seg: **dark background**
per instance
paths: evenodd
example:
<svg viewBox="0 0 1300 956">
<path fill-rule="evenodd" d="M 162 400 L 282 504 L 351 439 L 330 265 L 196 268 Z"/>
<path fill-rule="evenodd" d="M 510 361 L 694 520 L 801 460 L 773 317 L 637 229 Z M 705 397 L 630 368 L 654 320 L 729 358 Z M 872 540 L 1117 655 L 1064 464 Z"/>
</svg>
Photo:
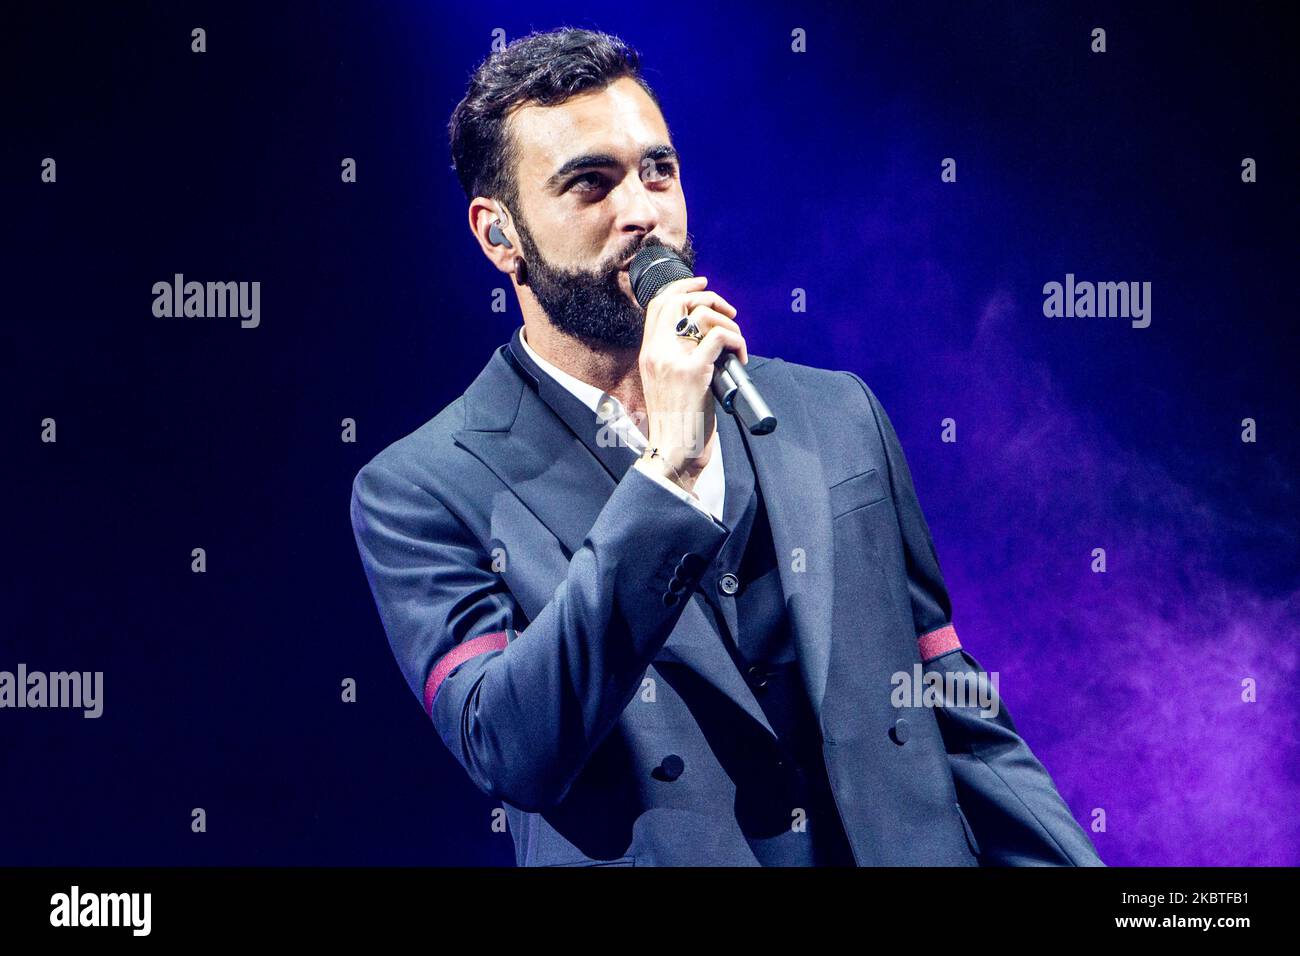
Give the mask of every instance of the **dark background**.
<svg viewBox="0 0 1300 956">
<path fill-rule="evenodd" d="M 406 4 L 379 5 L 52 4 L 6 7 L 3 42 L 4 371 L 4 553 L 0 669 L 104 671 L 104 716 L 88 721 L 77 711 L 0 710 L 0 864 L 512 864 L 511 837 L 490 831 L 492 801 L 475 789 L 433 732 L 393 661 L 357 555 L 347 514 L 351 479 L 367 460 L 457 398 L 520 319 L 490 311 L 492 289 L 509 286 L 473 243 L 447 149 L 446 121 L 499 26 L 508 39 L 565 24 L 615 32 L 641 51 L 678 146 L 700 273 L 736 307 L 752 352 L 863 375 L 899 430 L 943 565 L 962 642 L 993 672 L 1017 724 L 1085 828 L 1104 810 L 1106 831 L 1090 833 L 1108 864 L 1300 864 L 1296 471 L 1296 55 L 1280 6 L 1099 3 L 627 4 L 597 15 L 575 5 Z M 261 324 L 152 316 L 152 285 L 179 272 L 196 281 L 261 281 Z M 1042 316 L 1042 285 L 1077 280 L 1152 282 L 1152 323 Z M 358 183 L 340 182 L 342 157 L 357 158 Z M 939 182 L 942 158 L 958 160 L 958 182 Z M 207 574 L 191 573 L 191 548 L 207 549 Z M 1094 26 L 1106 28 L 1108 53 L 1089 52 Z M 1107 574 L 1089 570 L 1093 547 L 1107 548 Z M 207 833 L 190 832 L 191 808 L 207 809 Z M 340 703 L 340 681 L 358 681 L 358 703 Z M 193 27 L 207 29 L 207 53 L 189 52 Z M 1257 159 L 1259 182 L 1240 182 L 1244 156 Z M 45 156 L 58 160 L 58 183 L 39 181 Z M 44 417 L 57 419 L 58 443 L 39 441 Z M 1258 421 L 1258 442 L 1240 442 L 1242 418 Z M 939 441 L 945 417 L 957 419 L 957 444 Z M 340 441 L 342 418 L 357 420 L 357 443 Z M 790 312 L 793 288 L 807 290 L 808 312 Z M 807 30 L 807 53 L 790 52 L 793 28 Z M 1257 703 L 1241 702 L 1241 679 L 1257 681 Z"/>
</svg>

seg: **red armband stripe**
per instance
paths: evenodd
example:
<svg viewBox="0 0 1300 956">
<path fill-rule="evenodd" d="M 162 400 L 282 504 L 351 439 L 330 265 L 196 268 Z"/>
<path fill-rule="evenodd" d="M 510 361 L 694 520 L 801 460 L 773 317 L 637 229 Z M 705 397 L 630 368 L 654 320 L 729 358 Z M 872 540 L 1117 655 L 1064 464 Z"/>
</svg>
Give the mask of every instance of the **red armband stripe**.
<svg viewBox="0 0 1300 956">
<path fill-rule="evenodd" d="M 962 648 L 955 629 L 950 623 L 917 637 L 922 662 L 926 662 L 941 655 Z"/>
<path fill-rule="evenodd" d="M 507 632 L 502 631 L 483 635 L 464 641 L 441 658 L 433 668 L 426 682 L 423 697 L 425 712 L 431 716 L 434 703 L 439 687 L 451 671 L 467 660 L 478 655 L 505 648 L 508 642 Z"/>
</svg>

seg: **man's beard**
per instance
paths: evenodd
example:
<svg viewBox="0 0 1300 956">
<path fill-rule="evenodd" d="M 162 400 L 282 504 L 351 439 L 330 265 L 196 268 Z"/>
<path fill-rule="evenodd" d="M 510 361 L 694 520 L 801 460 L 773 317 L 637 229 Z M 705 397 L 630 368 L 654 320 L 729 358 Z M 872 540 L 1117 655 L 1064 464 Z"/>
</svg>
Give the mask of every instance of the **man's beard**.
<svg viewBox="0 0 1300 956">
<path fill-rule="evenodd" d="M 612 347 L 639 347 L 643 339 L 645 312 L 619 285 L 620 264 L 646 245 L 662 245 L 678 253 L 689 267 L 693 267 L 696 255 L 689 232 L 681 248 L 663 242 L 656 237 L 638 237 L 594 272 L 562 269 L 551 266 L 540 253 L 526 224 L 516 215 L 515 224 L 524 252 L 526 283 L 554 326 L 561 331 L 592 345 Z"/>
</svg>

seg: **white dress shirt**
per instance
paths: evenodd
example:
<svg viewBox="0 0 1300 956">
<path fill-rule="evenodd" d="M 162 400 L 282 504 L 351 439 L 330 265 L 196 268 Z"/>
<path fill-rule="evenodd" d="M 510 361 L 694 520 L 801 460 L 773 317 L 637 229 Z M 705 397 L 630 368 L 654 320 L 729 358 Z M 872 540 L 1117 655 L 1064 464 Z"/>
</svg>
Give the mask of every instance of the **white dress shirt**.
<svg viewBox="0 0 1300 956">
<path fill-rule="evenodd" d="M 595 413 L 599 421 L 606 423 L 622 442 L 639 455 L 643 453 L 648 443 L 647 439 L 616 397 L 567 373 L 545 360 L 533 350 L 527 341 L 525 331 L 521 330 L 520 338 L 528 355 L 548 374 Z M 711 514 L 721 523 L 725 493 L 725 478 L 719 437 L 716 425 L 711 440 L 712 448 L 709 460 L 695 482 L 694 495 L 651 468 L 642 468 L 643 473 L 655 480 L 682 499 Z M 639 467 L 640 460 L 632 467 Z"/>
</svg>

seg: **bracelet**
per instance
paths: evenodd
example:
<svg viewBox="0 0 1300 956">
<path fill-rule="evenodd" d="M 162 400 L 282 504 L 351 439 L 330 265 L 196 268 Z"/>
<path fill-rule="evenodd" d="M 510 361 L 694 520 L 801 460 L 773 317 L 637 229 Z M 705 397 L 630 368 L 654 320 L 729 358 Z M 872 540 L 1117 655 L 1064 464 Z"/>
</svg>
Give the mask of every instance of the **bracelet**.
<svg viewBox="0 0 1300 956">
<path fill-rule="evenodd" d="M 677 484 L 681 484 L 679 476 L 676 467 L 672 465 L 668 461 L 660 452 L 658 446 L 649 446 L 646 450 L 643 457 L 651 459 L 659 459 L 673 471 L 672 480 Z"/>
</svg>

